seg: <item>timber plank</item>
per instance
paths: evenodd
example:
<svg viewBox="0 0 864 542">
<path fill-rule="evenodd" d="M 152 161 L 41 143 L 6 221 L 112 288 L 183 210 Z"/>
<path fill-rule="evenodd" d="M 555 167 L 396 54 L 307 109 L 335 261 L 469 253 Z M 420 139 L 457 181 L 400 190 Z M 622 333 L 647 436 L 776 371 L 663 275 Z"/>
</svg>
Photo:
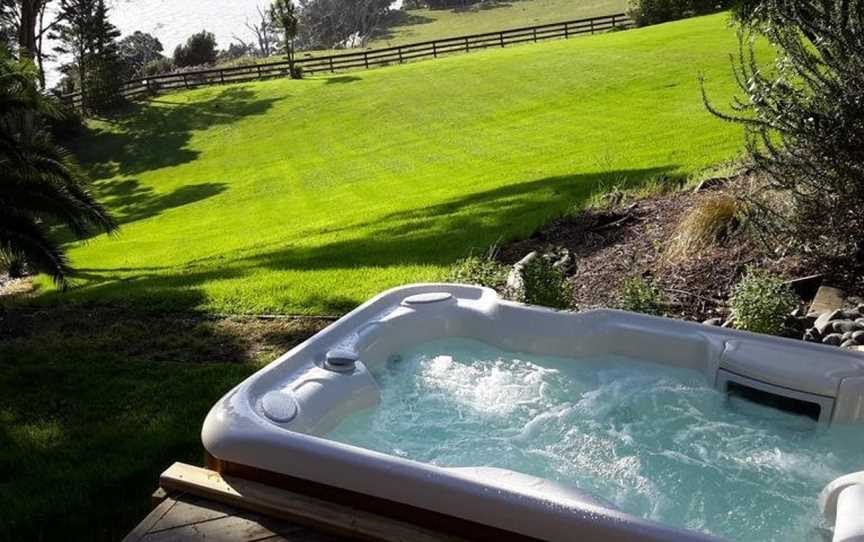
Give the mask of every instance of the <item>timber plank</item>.
<svg viewBox="0 0 864 542">
<path fill-rule="evenodd" d="M 432 531 L 426 528 L 343 505 L 329 502 L 251 481 L 222 475 L 210 470 L 176 462 L 161 475 L 160 484 L 165 490 L 184 492 L 275 518 L 286 519 L 345 536 L 367 540 L 393 542 L 421 542 L 460 541 L 464 539 Z"/>
</svg>

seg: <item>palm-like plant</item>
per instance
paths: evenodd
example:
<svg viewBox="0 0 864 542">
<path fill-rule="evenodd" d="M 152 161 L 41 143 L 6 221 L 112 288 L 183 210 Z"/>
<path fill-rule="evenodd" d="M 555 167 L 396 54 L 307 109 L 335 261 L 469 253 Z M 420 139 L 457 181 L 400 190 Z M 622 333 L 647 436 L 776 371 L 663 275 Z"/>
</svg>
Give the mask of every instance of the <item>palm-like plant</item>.
<svg viewBox="0 0 864 542">
<path fill-rule="evenodd" d="M 55 144 L 44 122 L 45 117 L 59 117 L 61 113 L 54 103 L 38 91 L 36 68 L 29 62 L 16 60 L 0 48 L 0 257 L 8 261 L 23 260 L 35 270 L 48 274 L 61 289 L 66 287 L 72 270 L 60 244 L 49 232 L 53 225 L 64 225 L 78 238 L 97 231 L 113 232 L 118 224 L 89 191 L 84 177 L 68 152 Z"/>
</svg>

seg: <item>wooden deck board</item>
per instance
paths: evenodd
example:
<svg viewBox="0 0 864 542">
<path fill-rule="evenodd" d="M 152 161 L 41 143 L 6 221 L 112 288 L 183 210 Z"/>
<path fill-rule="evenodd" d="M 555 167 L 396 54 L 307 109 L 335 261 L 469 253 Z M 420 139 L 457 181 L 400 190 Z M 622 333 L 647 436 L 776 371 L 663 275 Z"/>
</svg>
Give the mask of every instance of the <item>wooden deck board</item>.
<svg viewBox="0 0 864 542">
<path fill-rule="evenodd" d="M 289 521 L 270 518 L 251 512 L 245 512 L 230 506 L 187 494 L 170 495 L 161 503 L 125 538 L 123 542 L 189 542 L 205 540 L 212 542 L 339 542 L 346 539 L 323 533 Z"/>
</svg>

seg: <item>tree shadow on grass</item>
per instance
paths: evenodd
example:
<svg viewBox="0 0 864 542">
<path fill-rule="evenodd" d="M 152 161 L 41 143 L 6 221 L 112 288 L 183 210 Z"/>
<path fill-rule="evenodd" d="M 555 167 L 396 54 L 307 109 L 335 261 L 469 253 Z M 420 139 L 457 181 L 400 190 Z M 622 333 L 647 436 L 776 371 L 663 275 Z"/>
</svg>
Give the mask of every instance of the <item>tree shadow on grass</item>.
<svg viewBox="0 0 864 542">
<path fill-rule="evenodd" d="M 277 102 L 288 97 L 260 98 L 248 85 L 221 87 L 209 90 L 212 95 L 203 95 L 194 101 L 184 102 L 165 97 L 144 102 L 131 104 L 117 113 L 102 120 L 111 125 L 110 130 L 91 126 L 72 148 L 92 179 L 108 179 L 119 175 L 134 176 L 144 172 L 191 162 L 198 157 L 198 152 L 186 147 L 194 131 L 205 130 L 214 126 L 228 124 L 251 116 L 265 114 Z"/>
<path fill-rule="evenodd" d="M 553 177 L 505 186 L 452 199 L 442 203 L 389 214 L 371 221 L 327 230 L 327 234 L 344 233 L 344 239 L 308 248 L 277 248 L 262 254 L 239 260 L 240 265 L 254 269 L 263 267 L 271 269 L 312 270 L 360 267 L 384 267 L 403 264 L 446 265 L 470 253 L 485 252 L 490 245 L 527 237 L 550 220 L 560 215 L 574 205 L 585 201 L 598 187 L 605 186 L 609 178 L 615 178 L 619 188 L 637 187 L 650 180 L 662 177 L 671 183 L 679 182 L 682 176 L 674 173 L 674 166 L 596 174 L 582 174 Z M 362 237 L 352 236 L 352 231 L 365 231 Z"/>
<path fill-rule="evenodd" d="M 614 179 L 619 188 L 634 188 L 662 176 L 674 181 L 676 166 L 662 167 L 591 174 L 580 174 L 552 177 L 503 186 L 458 197 L 443 202 L 375 217 L 367 222 L 341 225 L 304 236 L 312 242 L 304 245 L 275 244 L 268 246 L 256 246 L 254 255 L 233 254 L 188 262 L 184 268 L 136 271 L 133 267 L 120 276 L 112 269 L 90 269 L 73 295 L 92 300 L 120 300 L 161 310 L 194 310 L 206 284 L 212 281 L 244 280 L 264 269 L 279 271 L 355 270 L 411 265 L 445 266 L 471 253 L 483 252 L 492 244 L 528 237 L 540 227 L 576 204 L 582 203 L 594 192 Z M 341 313 L 363 301 L 341 292 L 312 292 L 308 298 L 287 300 L 294 306 L 309 304 L 335 314 Z M 314 240 L 316 235 L 324 236 L 317 245 Z"/>
</svg>

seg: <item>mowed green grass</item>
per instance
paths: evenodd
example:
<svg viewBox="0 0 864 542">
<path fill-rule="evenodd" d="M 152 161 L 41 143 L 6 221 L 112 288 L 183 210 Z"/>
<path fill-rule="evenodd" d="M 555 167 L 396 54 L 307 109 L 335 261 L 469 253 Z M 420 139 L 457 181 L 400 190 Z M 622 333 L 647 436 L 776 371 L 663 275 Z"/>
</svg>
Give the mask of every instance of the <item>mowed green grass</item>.
<svg viewBox="0 0 864 542">
<path fill-rule="evenodd" d="M 443 9 L 439 10 L 423 9 L 400 11 L 397 23 L 387 28 L 383 35 L 371 41 L 368 47 L 377 48 L 463 35 L 496 31 L 503 29 L 537 25 L 556 22 L 623 13 L 627 10 L 627 0 L 514 0 L 489 7 L 464 10 Z"/>
<path fill-rule="evenodd" d="M 98 181 L 99 194 L 123 222 L 121 234 L 69 245 L 69 255 L 81 274 L 71 292 L 55 294 L 46 278 L 38 282 L 48 301 L 120 303 L 155 310 L 204 310 L 225 313 L 340 313 L 387 288 L 406 283 L 439 279 L 454 260 L 499 242 L 527 235 L 551 218 L 584 201 L 593 191 L 616 184 L 636 185 L 663 176 L 687 176 L 740 153 L 741 129 L 710 116 L 701 103 L 697 74 L 705 73 L 711 95 L 724 104 L 734 90 L 727 57 L 738 45 L 725 13 L 647 28 L 298 81 L 276 80 L 261 83 L 207 88 L 160 97 L 110 121 L 94 123 L 94 131 L 80 142 L 80 155 Z"/>
</svg>

